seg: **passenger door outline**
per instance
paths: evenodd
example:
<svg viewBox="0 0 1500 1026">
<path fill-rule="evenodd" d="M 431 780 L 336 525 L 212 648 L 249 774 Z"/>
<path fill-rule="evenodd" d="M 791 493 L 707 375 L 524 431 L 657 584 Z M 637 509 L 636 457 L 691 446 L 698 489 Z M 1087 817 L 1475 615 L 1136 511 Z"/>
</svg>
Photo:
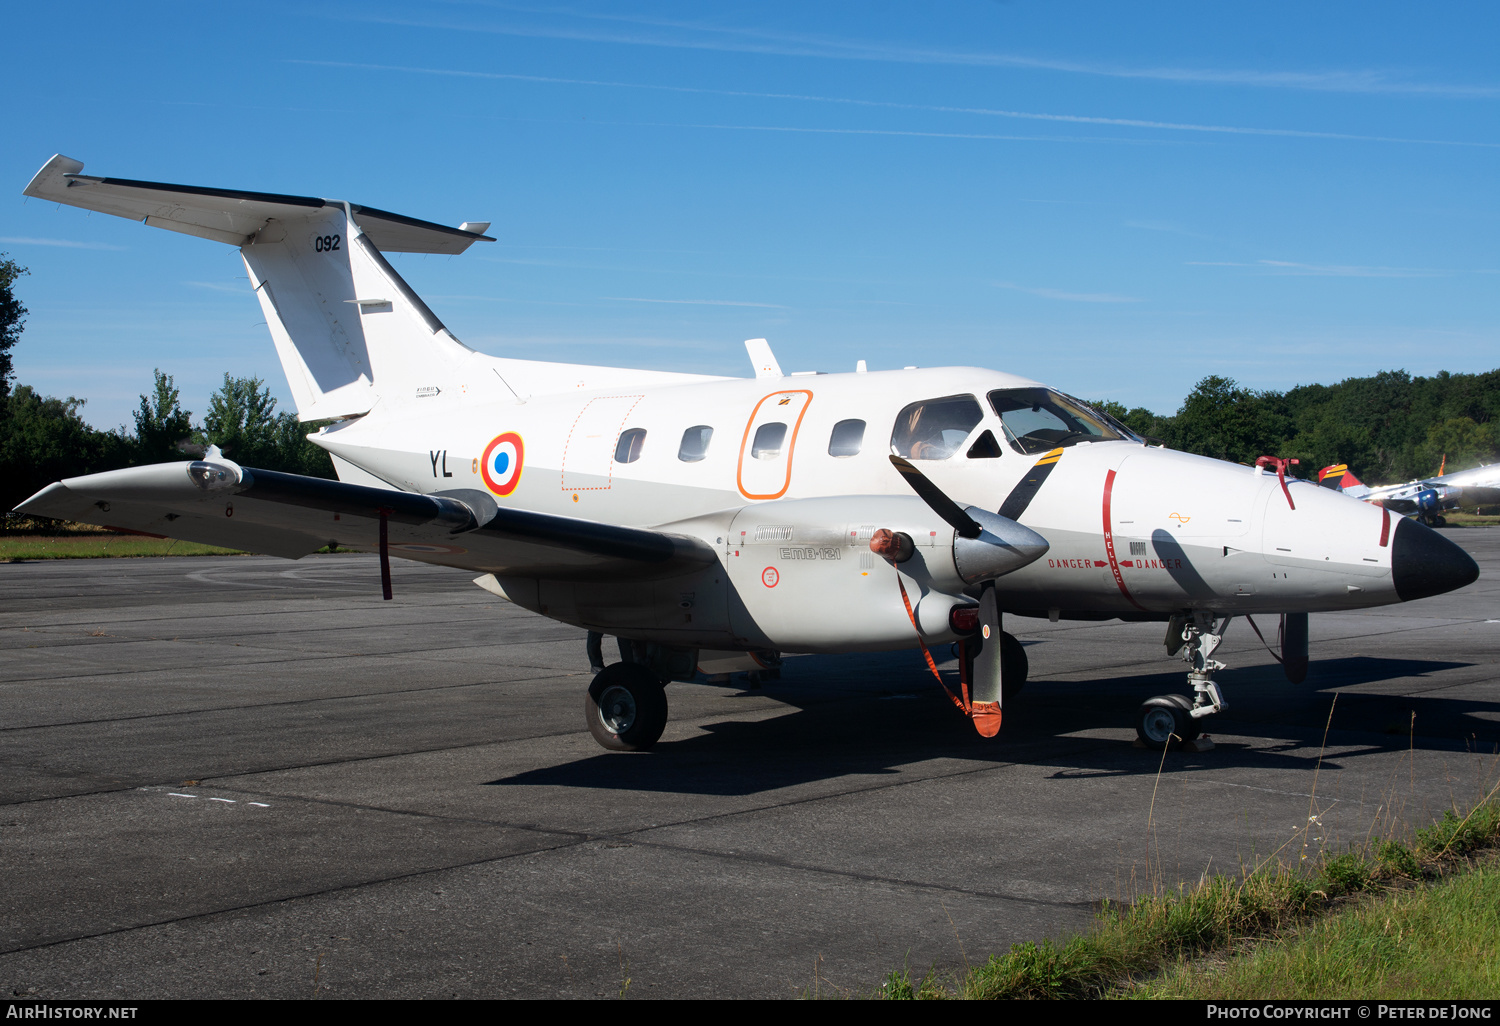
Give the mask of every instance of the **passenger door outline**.
<svg viewBox="0 0 1500 1026">
<path fill-rule="evenodd" d="M 737 465 L 737 487 L 744 498 L 752 500 L 773 500 L 782 497 L 789 488 L 795 447 L 802 422 L 814 395 L 810 390 L 797 389 L 773 392 L 763 397 L 756 405 L 746 425 L 742 438 Z M 793 404 L 800 405 L 779 458 L 783 472 L 780 478 L 780 488 L 773 491 L 751 491 L 750 487 L 767 488 L 775 485 L 776 479 L 771 472 L 777 461 L 753 461 L 749 486 L 746 481 L 746 459 L 753 432 L 762 424 L 778 418 L 790 421 Z M 754 478 L 770 478 L 769 482 L 762 483 Z M 767 408 L 766 403 L 771 400 L 779 400 Z"/>
</svg>

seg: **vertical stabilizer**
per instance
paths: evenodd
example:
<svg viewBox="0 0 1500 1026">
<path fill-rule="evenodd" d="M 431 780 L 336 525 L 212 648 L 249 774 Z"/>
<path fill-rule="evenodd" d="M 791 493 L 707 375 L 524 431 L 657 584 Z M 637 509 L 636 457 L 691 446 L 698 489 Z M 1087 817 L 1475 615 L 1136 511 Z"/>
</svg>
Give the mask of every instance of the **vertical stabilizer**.
<svg viewBox="0 0 1500 1026">
<path fill-rule="evenodd" d="M 463 228 L 452 228 L 338 200 L 88 176 L 81 161 L 55 154 L 32 179 L 23 194 L 141 221 L 145 224 L 239 247 L 263 310 L 302 421 L 365 414 L 378 402 L 401 404 L 481 392 L 515 399 L 490 363 L 458 342 L 391 266 L 381 251 L 462 254 L 474 241 L 489 241 L 486 222 L 466 222 Z"/>
<path fill-rule="evenodd" d="M 471 377 L 488 384 L 470 349 L 460 344 L 391 266 L 369 234 L 360 229 L 360 215 L 344 205 L 329 205 L 314 215 L 288 221 L 271 220 L 241 251 L 303 421 L 367 413 L 379 397 L 400 402 L 460 395 Z"/>
</svg>

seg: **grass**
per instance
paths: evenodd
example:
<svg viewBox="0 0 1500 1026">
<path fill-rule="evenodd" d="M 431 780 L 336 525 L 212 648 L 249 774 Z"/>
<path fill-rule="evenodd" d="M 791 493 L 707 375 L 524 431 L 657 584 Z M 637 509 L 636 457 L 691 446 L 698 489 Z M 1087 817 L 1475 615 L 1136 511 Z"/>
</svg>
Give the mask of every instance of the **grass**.
<svg viewBox="0 0 1500 1026">
<path fill-rule="evenodd" d="M 93 533 L 71 532 L 62 534 L 34 534 L 0 535 L 0 561 L 9 562 L 27 560 L 154 556 L 236 555 L 241 551 L 190 542 L 118 533 Z"/>
<path fill-rule="evenodd" d="M 1500 526 L 1500 516 L 1475 514 L 1456 511 L 1444 513 L 1444 518 L 1449 526 L 1470 527 L 1483 527 Z"/>
<path fill-rule="evenodd" d="M 1218 966 L 1190 961 L 1172 968 L 1163 977 L 1136 990 L 1132 996 L 1159 999 L 1346 999 L 1377 995 L 1389 999 L 1486 999 L 1500 993 L 1500 961 L 1495 957 L 1500 946 L 1500 863 L 1492 862 L 1438 883 L 1368 898 L 1308 927 L 1286 943 L 1261 945 Z"/>
<path fill-rule="evenodd" d="M 1106 902 L 1092 931 L 1062 941 L 1017 944 L 946 983 L 933 971 L 915 980 L 908 969 L 889 974 L 880 991 L 888 999 L 1044 999 L 1134 996 L 1189 997 L 1271 996 L 1272 980 L 1278 995 L 1308 997 L 1381 992 L 1390 987 L 1415 996 L 1494 995 L 1500 974 L 1493 957 L 1500 934 L 1500 870 L 1494 866 L 1469 872 L 1472 854 L 1500 845 L 1499 784 L 1463 818 L 1449 810 L 1440 822 L 1414 833 L 1409 843 L 1390 839 L 1309 860 L 1305 865 L 1269 860 L 1236 876 L 1215 875 L 1173 894 L 1147 896 L 1127 906 Z M 1252 955 L 1206 966 L 1200 956 L 1237 950 L 1254 944 Z M 1448 944 L 1469 961 L 1484 964 L 1444 966 Z"/>
</svg>

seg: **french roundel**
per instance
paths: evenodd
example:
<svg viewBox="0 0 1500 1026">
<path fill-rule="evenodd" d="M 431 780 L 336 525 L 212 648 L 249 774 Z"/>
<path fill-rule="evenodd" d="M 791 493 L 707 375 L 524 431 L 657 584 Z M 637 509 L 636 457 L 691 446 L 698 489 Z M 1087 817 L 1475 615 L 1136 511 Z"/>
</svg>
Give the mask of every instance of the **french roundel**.
<svg viewBox="0 0 1500 1026">
<path fill-rule="evenodd" d="M 524 460 L 524 444 L 522 438 L 514 432 L 506 432 L 493 439 L 485 449 L 481 462 L 481 472 L 487 486 L 495 495 L 503 497 L 511 494 L 519 484 Z"/>
</svg>

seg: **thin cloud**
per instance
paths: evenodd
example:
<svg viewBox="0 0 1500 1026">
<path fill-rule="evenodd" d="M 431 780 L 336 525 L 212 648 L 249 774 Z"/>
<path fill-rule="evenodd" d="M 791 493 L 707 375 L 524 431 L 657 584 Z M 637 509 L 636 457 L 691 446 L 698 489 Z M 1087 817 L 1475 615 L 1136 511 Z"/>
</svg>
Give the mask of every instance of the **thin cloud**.
<svg viewBox="0 0 1500 1026">
<path fill-rule="evenodd" d="M 1251 262 L 1196 261 L 1185 262 L 1187 266 L 1232 267 L 1256 269 L 1270 275 L 1291 276 L 1378 278 L 1427 278 L 1448 276 L 1464 272 L 1446 269 L 1414 268 L 1356 265 L 1320 265 L 1278 260 L 1258 260 Z"/>
<path fill-rule="evenodd" d="M 514 302 L 511 298 L 462 294 L 429 294 L 425 298 L 429 300 L 452 301 L 503 302 Z"/>
<path fill-rule="evenodd" d="M 1047 288 L 1035 288 L 1002 282 L 995 283 L 995 287 L 1024 293 L 1050 299 L 1072 302 L 1095 303 L 1133 303 L 1142 301 L 1137 298 L 1108 293 L 1076 293 Z"/>
<path fill-rule="evenodd" d="M 491 335 L 481 335 L 474 339 L 474 344 L 489 347 L 486 351 L 492 353 L 496 350 L 519 349 L 523 352 L 538 346 L 559 347 L 607 347 L 617 350 L 630 347 L 723 351 L 723 342 L 645 336 Z"/>
<path fill-rule="evenodd" d="M 593 124 L 626 127 L 645 127 L 837 135 L 905 137 L 989 141 L 1085 143 L 1111 142 L 1133 145 L 1156 145 L 1158 141 L 1112 137 L 1061 136 L 1036 136 L 982 133 L 944 132 L 905 130 L 810 127 L 742 124 L 609 121 L 600 120 Z"/>
<path fill-rule="evenodd" d="M 214 291 L 246 295 L 251 294 L 248 284 L 235 285 L 221 282 L 193 281 L 187 281 L 183 283 L 193 287 Z"/>
<path fill-rule="evenodd" d="M 1373 69 L 1318 71 L 1273 71 L 1180 67 L 1130 67 L 997 53 L 900 46 L 833 37 L 777 32 L 688 21 L 498 4 L 484 4 L 507 12 L 564 17 L 643 27 L 647 32 L 602 28 L 418 20 L 359 13 L 343 13 L 339 17 L 404 27 L 677 49 L 704 50 L 875 62 L 1017 68 L 1115 78 L 1331 92 L 1444 96 L 1459 98 L 1500 98 L 1500 86 L 1418 82 Z M 680 34 L 697 33 L 696 38 Z"/>
<path fill-rule="evenodd" d="M 123 251 L 126 247 L 99 242 L 88 242 L 49 238 L 23 237 L 0 237 L 0 243 L 20 245 L 33 245 L 80 249 Z"/>
<path fill-rule="evenodd" d="M 746 301 L 662 299 L 633 297 L 600 297 L 605 300 L 611 301 L 662 304 L 743 307 L 778 309 L 787 309 L 784 305 Z"/>
<path fill-rule="evenodd" d="M 568 85 L 806 102 L 888 109 L 955 114 L 1069 124 L 1138 128 L 1163 131 L 1413 144 L 1500 148 L 1500 143 L 1493 143 L 1381 136 L 1306 130 L 1171 122 L 1148 119 L 1116 118 L 1090 115 L 1029 112 L 995 108 L 905 103 L 808 94 L 749 91 L 540 76 L 506 73 L 351 62 L 287 59 L 281 63 L 473 79 L 529 82 L 541 84 Z M 1031 137 L 1007 137 L 958 135 L 944 137 L 1027 139 Z"/>
</svg>

